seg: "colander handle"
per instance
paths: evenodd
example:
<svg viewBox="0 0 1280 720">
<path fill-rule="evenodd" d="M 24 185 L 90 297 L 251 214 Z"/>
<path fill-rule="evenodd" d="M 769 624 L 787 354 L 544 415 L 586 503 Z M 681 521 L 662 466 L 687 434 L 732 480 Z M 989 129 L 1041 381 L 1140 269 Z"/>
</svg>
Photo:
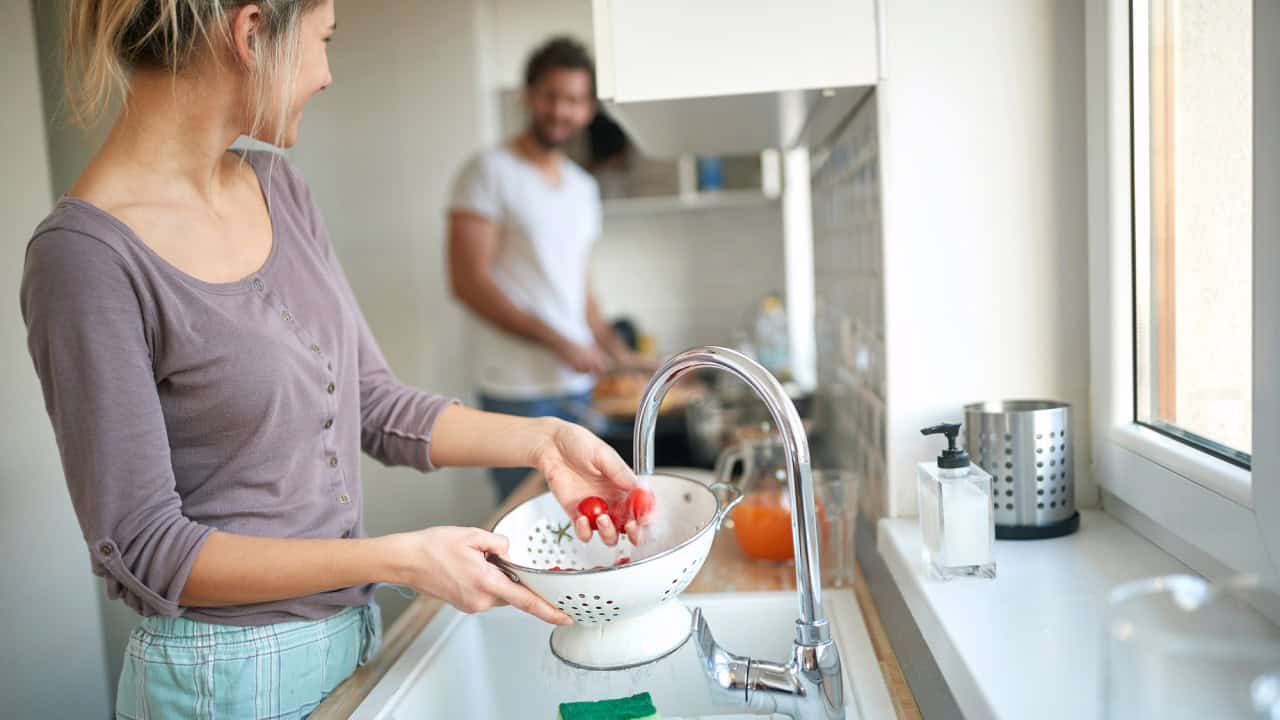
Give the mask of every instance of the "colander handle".
<svg viewBox="0 0 1280 720">
<path fill-rule="evenodd" d="M 735 485 L 728 482 L 719 481 L 711 483 L 708 487 L 716 494 L 720 507 L 714 520 L 717 530 L 718 530 L 727 516 L 744 497 L 740 489 Z M 729 498 L 726 500 L 721 498 L 721 491 Z"/>
<path fill-rule="evenodd" d="M 520 580 L 514 569 L 506 560 L 495 554 L 490 553 L 486 555 L 486 560 L 497 567 L 501 571 L 513 582 L 519 584 Z"/>
</svg>

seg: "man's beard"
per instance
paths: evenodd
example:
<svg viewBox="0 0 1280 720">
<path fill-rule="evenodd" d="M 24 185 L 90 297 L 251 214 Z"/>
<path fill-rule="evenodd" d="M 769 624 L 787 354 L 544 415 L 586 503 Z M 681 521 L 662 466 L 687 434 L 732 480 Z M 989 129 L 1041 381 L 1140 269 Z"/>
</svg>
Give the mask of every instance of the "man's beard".
<svg viewBox="0 0 1280 720">
<path fill-rule="evenodd" d="M 534 123 L 530 125 L 530 135 L 540 148 L 546 151 L 552 151 L 561 149 L 565 145 L 565 141 L 557 141 L 547 135 L 539 125 Z"/>
</svg>

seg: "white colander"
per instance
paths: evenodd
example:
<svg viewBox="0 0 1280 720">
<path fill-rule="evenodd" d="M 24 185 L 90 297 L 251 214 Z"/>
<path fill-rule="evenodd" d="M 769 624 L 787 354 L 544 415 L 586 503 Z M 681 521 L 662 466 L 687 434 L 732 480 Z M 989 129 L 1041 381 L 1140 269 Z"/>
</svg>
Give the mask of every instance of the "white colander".
<svg viewBox="0 0 1280 720">
<path fill-rule="evenodd" d="M 554 496 L 547 492 L 520 504 L 497 522 L 493 531 L 510 539 L 508 559 L 490 557 L 513 581 L 522 583 L 569 615 L 575 624 L 555 628 L 550 641 L 552 652 L 567 665 L 594 670 L 615 670 L 647 664 L 674 652 L 688 639 L 691 629 L 691 614 L 676 597 L 699 572 L 710 550 L 717 528 L 742 495 L 734 488 L 721 482 L 711 486 L 675 475 L 657 474 L 649 478 L 660 516 L 652 526 L 654 539 L 642 549 L 666 548 L 646 558 L 624 536 L 615 547 L 607 547 L 596 535 L 586 544 L 577 539 L 570 520 Z M 622 557 L 630 560 L 629 564 L 615 565 Z M 579 571 L 551 571 L 554 566 Z"/>
</svg>

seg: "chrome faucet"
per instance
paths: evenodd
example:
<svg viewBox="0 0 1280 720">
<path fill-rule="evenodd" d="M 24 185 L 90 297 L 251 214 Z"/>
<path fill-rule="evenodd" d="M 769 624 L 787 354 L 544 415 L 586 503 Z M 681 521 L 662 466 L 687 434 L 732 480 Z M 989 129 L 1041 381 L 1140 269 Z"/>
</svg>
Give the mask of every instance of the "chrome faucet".
<svg viewBox="0 0 1280 720">
<path fill-rule="evenodd" d="M 638 410 L 634 439 L 635 473 L 651 475 L 654 469 L 654 431 L 660 405 L 671 386 L 690 372 L 701 368 L 719 368 L 743 380 L 765 403 L 783 439 L 790 496 L 797 594 L 799 605 L 792 656 L 785 664 L 736 656 L 718 646 L 700 609 L 693 614 L 693 636 L 703 668 L 718 700 L 784 715 L 800 720 L 834 720 L 845 716 L 841 661 L 822 608 L 818 534 L 810 456 L 807 440 L 799 414 L 775 377 L 743 354 L 720 347 L 701 347 L 681 353 L 664 364 L 646 387 Z"/>
</svg>

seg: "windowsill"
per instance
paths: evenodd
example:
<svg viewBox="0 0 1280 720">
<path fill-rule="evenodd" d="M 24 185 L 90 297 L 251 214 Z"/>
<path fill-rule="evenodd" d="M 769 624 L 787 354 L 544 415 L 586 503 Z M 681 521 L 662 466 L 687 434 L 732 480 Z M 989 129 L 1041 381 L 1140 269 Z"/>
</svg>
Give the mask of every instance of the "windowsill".
<svg viewBox="0 0 1280 720">
<path fill-rule="evenodd" d="M 941 582 L 924 576 L 920 535 L 916 519 L 881 519 L 878 528 L 877 547 L 966 719 L 988 718 L 1086 719 L 1100 717 L 1102 658 L 1102 623 L 1107 591 L 1121 583 L 1142 577 L 1190 572 L 1186 566 L 1102 511 L 1085 510 L 1078 533 L 1047 541 L 996 541 L 997 579 Z"/>
</svg>

